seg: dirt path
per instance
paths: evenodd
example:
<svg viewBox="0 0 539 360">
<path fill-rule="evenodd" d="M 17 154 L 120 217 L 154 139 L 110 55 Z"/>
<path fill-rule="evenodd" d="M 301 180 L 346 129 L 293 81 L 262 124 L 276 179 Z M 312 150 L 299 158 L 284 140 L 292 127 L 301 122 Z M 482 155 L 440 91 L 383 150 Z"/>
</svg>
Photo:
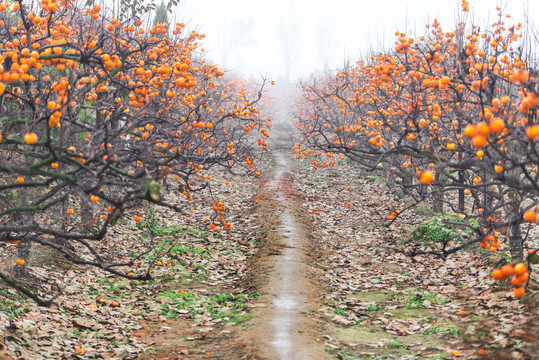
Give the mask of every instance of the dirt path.
<svg viewBox="0 0 539 360">
<path fill-rule="evenodd" d="M 266 185 L 268 190 L 273 193 L 278 207 L 276 211 L 280 212 L 278 230 L 283 246 L 279 254 L 271 257 L 267 284 L 263 289 L 263 293 L 267 294 L 267 307 L 260 316 L 256 331 L 260 344 L 259 348 L 262 356 L 271 359 L 323 359 L 327 355 L 323 350 L 322 345 L 313 340 L 312 331 L 314 327 L 312 321 L 308 316 L 309 312 L 314 309 L 313 304 L 314 293 L 316 286 L 309 277 L 308 260 L 306 253 L 305 235 L 295 218 L 292 200 L 285 194 L 289 187 L 285 179 L 289 169 L 287 155 L 278 151 L 275 155 L 277 162 L 273 177 Z"/>
<path fill-rule="evenodd" d="M 246 263 L 246 272 L 251 275 L 242 279 L 242 285 L 237 285 L 257 294 L 249 302 L 250 311 L 245 322 L 239 321 L 235 324 L 211 326 L 207 320 L 201 324 L 177 319 L 157 323 L 145 322 L 141 331 L 137 332 L 138 338 L 146 340 L 156 351 L 142 359 L 172 359 L 179 355 L 181 359 L 194 359 L 204 357 L 218 359 L 330 359 L 331 355 L 325 351 L 321 335 L 319 317 L 314 316 L 319 308 L 320 286 L 312 270 L 308 239 L 309 232 L 300 213 L 301 206 L 293 185 L 294 179 L 291 172 L 292 161 L 287 149 L 274 152 L 267 178 L 261 180 L 258 189 L 251 200 L 256 204 L 245 217 L 253 217 L 245 225 L 247 229 L 251 226 L 258 243 L 256 255 Z M 163 324 L 171 329 L 163 332 Z"/>
</svg>

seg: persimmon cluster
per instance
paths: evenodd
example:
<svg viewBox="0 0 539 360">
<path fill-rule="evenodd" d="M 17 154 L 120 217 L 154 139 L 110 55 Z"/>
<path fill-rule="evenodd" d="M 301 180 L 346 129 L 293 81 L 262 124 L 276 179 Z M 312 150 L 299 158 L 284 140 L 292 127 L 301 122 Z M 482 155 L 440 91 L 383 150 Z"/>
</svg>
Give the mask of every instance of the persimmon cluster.
<svg viewBox="0 0 539 360">
<path fill-rule="evenodd" d="M 170 207 L 183 214 L 185 207 L 177 203 L 174 194 L 182 194 L 186 200 L 192 200 L 193 193 L 211 187 L 213 179 L 207 172 L 215 166 L 254 176 L 258 173 L 255 163 L 266 150 L 271 122 L 259 109 L 266 81 L 256 84 L 226 76 L 216 65 L 207 63 L 198 47 L 205 35 L 194 31 L 187 33 L 182 22 L 171 27 L 160 23 L 149 29 L 143 27 L 140 18 L 117 18 L 99 6 L 85 8 L 75 1 L 42 0 L 38 2 L 0 3 L 0 103 L 0 239 L 17 239 L 36 242 L 57 248 L 75 262 L 94 265 L 120 275 L 119 267 L 109 264 L 95 250 L 91 242 L 105 239 L 108 228 L 118 221 L 126 210 L 144 201 Z M 75 244 L 80 254 L 75 254 L 72 247 L 58 246 L 55 238 Z M 231 227 L 222 214 L 217 214 L 225 228 Z"/>
<path fill-rule="evenodd" d="M 212 205 L 212 209 L 213 209 L 216 215 L 215 218 L 216 221 L 222 223 L 223 226 L 227 229 L 231 229 L 231 223 L 224 220 L 225 212 L 225 207 L 222 201 L 217 201 Z M 210 224 L 210 228 L 214 231 L 218 231 L 219 229 L 217 225 L 216 226 L 213 222 L 211 223 Z"/>
<path fill-rule="evenodd" d="M 314 169 L 334 165 L 337 160 L 347 157 L 366 169 L 385 171 L 389 187 L 400 187 L 415 200 L 414 206 L 425 200 L 432 200 L 436 211 L 448 211 L 463 215 L 463 226 L 471 227 L 476 235 L 470 242 L 480 242 L 487 236 L 497 233 L 506 233 L 508 247 L 515 260 L 521 259 L 523 238 L 520 227 L 524 222 L 523 214 L 535 204 L 539 191 L 538 163 L 539 157 L 538 138 L 539 79 L 522 47 L 522 24 L 508 24 L 510 16 L 504 15 L 498 6 L 498 19 L 488 28 L 467 24 L 468 1 L 463 3 L 456 28 L 449 31 L 443 29 L 437 20 L 427 26 L 425 35 L 415 38 L 397 30 L 395 44 L 391 51 L 372 55 L 331 75 L 302 84 L 295 122 L 303 137 L 293 151 L 297 156 L 310 159 Z M 392 222 L 398 218 L 398 214 L 389 214 Z M 488 245 L 489 249 L 502 248 Z"/>
<path fill-rule="evenodd" d="M 485 249 L 489 249 L 491 253 L 492 252 L 496 252 L 499 247 L 501 246 L 501 242 L 498 238 L 499 234 L 498 232 L 494 232 L 494 234 L 488 235 L 484 237 L 480 244 L 481 247 Z"/>
<path fill-rule="evenodd" d="M 539 224 L 539 204 L 537 204 L 534 210 L 530 209 L 525 211 L 523 215 L 524 222 L 531 223 L 535 222 L 537 224 Z"/>
<path fill-rule="evenodd" d="M 520 298 L 524 296 L 526 290 L 524 285 L 528 282 L 529 276 L 528 269 L 524 263 L 519 263 L 513 266 L 508 264 L 499 269 L 495 269 L 492 273 L 493 278 L 498 281 L 502 281 L 507 279 L 511 277 L 511 283 L 514 287 L 513 291 L 515 298 Z"/>
</svg>

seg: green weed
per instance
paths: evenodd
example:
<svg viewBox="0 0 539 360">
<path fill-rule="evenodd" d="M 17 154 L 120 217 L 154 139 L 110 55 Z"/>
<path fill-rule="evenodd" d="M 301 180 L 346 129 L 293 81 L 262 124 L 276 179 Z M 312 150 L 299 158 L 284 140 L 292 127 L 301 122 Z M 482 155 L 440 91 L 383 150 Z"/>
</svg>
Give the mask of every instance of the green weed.
<svg viewBox="0 0 539 360">
<path fill-rule="evenodd" d="M 408 291 L 406 300 L 404 303 L 405 309 L 416 309 L 425 308 L 424 304 L 423 306 L 424 301 L 429 301 L 434 304 L 443 305 L 447 303 L 449 299 L 439 297 L 437 293 L 431 293 L 415 294 L 411 291 Z"/>
<path fill-rule="evenodd" d="M 457 335 L 458 333 L 458 329 L 454 327 L 446 326 L 436 326 L 429 328 L 422 331 L 422 333 L 426 335 L 444 333 L 452 335 Z"/>
<path fill-rule="evenodd" d="M 336 314 L 344 317 L 348 317 L 350 314 L 346 311 L 343 309 L 338 309 L 340 308 L 332 310 L 336 313 Z"/>
<path fill-rule="evenodd" d="M 404 348 L 407 346 L 401 342 L 400 339 L 396 338 L 394 338 L 393 341 L 390 346 L 393 348 L 398 349 Z"/>
<path fill-rule="evenodd" d="M 242 294 L 238 295 L 234 295 L 229 293 L 223 293 L 207 296 L 190 292 L 179 292 L 169 291 L 159 293 L 158 296 L 167 297 L 173 301 L 170 303 L 163 303 L 161 306 L 161 314 L 169 318 L 178 318 L 178 313 L 172 309 L 172 307 L 179 310 L 185 310 L 192 315 L 201 314 L 208 312 L 213 318 L 235 317 L 242 311 L 246 309 L 246 304 L 247 296 Z"/>
</svg>

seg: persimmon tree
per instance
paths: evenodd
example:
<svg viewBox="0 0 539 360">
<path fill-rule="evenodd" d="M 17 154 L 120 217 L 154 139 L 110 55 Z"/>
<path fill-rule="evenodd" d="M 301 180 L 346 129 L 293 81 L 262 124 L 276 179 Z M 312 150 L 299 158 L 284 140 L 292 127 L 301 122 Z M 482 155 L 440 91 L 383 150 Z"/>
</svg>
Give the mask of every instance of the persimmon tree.
<svg viewBox="0 0 539 360">
<path fill-rule="evenodd" d="M 171 31 L 161 22 L 146 31 L 137 17 L 123 19 L 109 18 L 98 5 L 86 9 L 69 0 L 43 0 L 35 3 L 20 1 L 0 4 L 0 104 L 0 240 L 18 243 L 20 259 L 27 259 L 30 244 L 34 242 L 54 248 L 74 263 L 96 266 L 117 275 L 135 279 L 149 279 L 151 266 L 140 275 L 126 274 L 124 267 L 132 265 L 138 258 L 119 260 L 102 255 L 100 243 L 114 241 L 107 233 L 127 211 L 143 203 L 153 203 L 186 213 L 183 205 L 174 201 L 174 193 L 192 201 L 192 194 L 211 186 L 212 177 L 203 173 L 216 165 L 237 173 L 256 175 L 255 161 L 264 153 L 271 119 L 264 119 L 256 107 L 262 96 L 266 80 L 256 86 L 227 76 L 214 65 L 206 63 L 197 45 L 205 36 L 195 31 L 186 34 L 183 23 L 177 23 Z M 216 199 L 215 214 L 211 226 L 214 230 L 230 228 L 222 203 Z M 169 188 L 169 197 L 160 193 L 165 182 Z M 133 221 L 141 221 L 138 213 Z"/>
<path fill-rule="evenodd" d="M 303 83 L 296 123 L 304 138 L 293 150 L 299 157 L 311 158 L 314 168 L 334 165 L 336 158 L 349 158 L 367 170 L 383 169 L 390 187 L 400 187 L 416 200 L 407 209 L 396 209 L 387 217 L 391 222 L 396 220 L 401 212 L 426 200 L 432 200 L 435 211 L 442 212 L 445 205 L 451 212 L 461 214 L 461 220 L 456 225 L 473 229 L 475 235 L 466 242 L 452 247 L 444 244 L 442 249 L 431 252 L 443 258 L 475 242 L 493 252 L 501 245 L 500 236 L 506 231 L 507 245 L 515 262 L 523 260 L 523 244 L 527 235 L 522 233 L 522 224 L 536 222 L 535 208 L 539 189 L 537 172 L 539 128 L 537 124 L 537 108 L 539 104 L 537 69 L 531 69 L 519 45 L 521 38 L 521 24 L 507 25 L 508 17 L 499 12 L 497 21 L 488 29 L 466 24 L 466 5 L 455 29 L 446 33 L 436 20 L 428 26 L 426 34 L 417 40 L 398 31 L 393 51 L 372 56 L 340 71 L 336 75 Z"/>
</svg>

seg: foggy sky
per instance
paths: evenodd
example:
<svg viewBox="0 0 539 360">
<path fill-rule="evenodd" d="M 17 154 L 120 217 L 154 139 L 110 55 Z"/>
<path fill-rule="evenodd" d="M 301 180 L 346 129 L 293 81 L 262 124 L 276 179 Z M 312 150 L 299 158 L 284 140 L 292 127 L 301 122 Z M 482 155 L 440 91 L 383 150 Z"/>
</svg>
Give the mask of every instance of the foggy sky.
<svg viewBox="0 0 539 360">
<path fill-rule="evenodd" d="M 390 49 L 395 39 L 394 32 L 398 30 L 419 36 L 424 34 L 426 24 L 437 18 L 448 31 L 454 23 L 457 11 L 460 7 L 460 0 L 367 0 L 181 0 L 179 7 L 175 9 L 175 21 L 186 22 L 189 29 L 196 29 L 207 35 L 201 45 L 206 51 L 207 58 L 225 70 L 238 72 L 247 76 L 266 75 L 274 79 L 285 76 L 284 48 L 288 48 L 291 53 L 288 57 L 292 80 L 309 75 L 327 66 L 331 69 L 342 67 L 346 59 L 354 61 L 374 50 Z M 523 14 L 526 8 L 534 21 L 539 19 L 539 0 L 511 0 L 507 1 L 485 0 L 469 0 L 470 8 L 468 19 L 476 19 L 479 25 L 491 24 L 497 16 L 496 5 L 506 7 L 513 18 L 506 20 L 507 24 L 525 20 Z"/>
</svg>

